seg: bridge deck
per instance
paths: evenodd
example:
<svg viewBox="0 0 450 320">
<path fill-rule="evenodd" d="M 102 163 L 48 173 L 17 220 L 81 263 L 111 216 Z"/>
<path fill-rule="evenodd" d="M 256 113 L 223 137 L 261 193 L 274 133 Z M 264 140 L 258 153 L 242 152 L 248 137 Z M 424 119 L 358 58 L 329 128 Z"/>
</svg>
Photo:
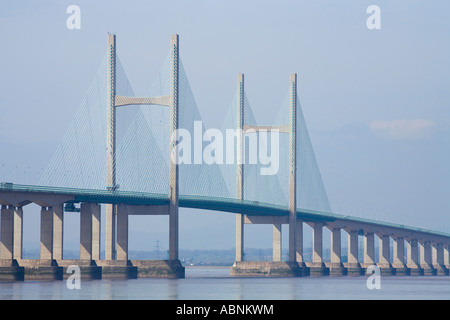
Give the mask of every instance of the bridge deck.
<svg viewBox="0 0 450 320">
<path fill-rule="evenodd" d="M 52 187 L 29 185 L 21 185 L 4 182 L 0 184 L 0 200 L 2 193 L 10 192 L 19 193 L 32 193 L 66 195 L 73 196 L 73 200 L 69 201 L 75 203 L 86 202 L 135 205 L 162 205 L 169 204 L 169 195 L 150 193 L 122 191 Z M 223 198 L 216 198 L 203 196 L 179 195 L 179 207 L 201 209 L 215 211 L 244 214 L 250 216 L 286 216 L 289 214 L 287 206 L 281 206 L 254 201 Z M 357 217 L 326 212 L 322 212 L 304 209 L 297 209 L 297 217 L 308 222 L 320 221 L 325 222 L 335 222 L 337 221 L 376 226 L 416 233 L 421 233 L 450 239 L 450 234 L 441 232 L 398 224 Z"/>
</svg>

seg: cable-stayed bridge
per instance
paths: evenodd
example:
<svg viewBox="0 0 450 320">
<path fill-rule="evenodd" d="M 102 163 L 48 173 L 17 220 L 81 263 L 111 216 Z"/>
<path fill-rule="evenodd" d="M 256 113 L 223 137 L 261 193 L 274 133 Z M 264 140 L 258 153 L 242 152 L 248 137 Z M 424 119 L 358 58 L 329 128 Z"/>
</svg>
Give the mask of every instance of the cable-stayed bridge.
<svg viewBox="0 0 450 320">
<path fill-rule="evenodd" d="M 385 274 L 448 274 L 450 234 L 336 214 L 331 209 L 302 113 L 297 90 L 297 74 L 292 74 L 286 80 L 287 94 L 273 123 L 257 123 L 250 103 L 245 93 L 244 74 L 238 74 L 236 91 L 221 128 L 205 128 L 180 58 L 178 34 L 171 37 L 170 51 L 146 97 L 136 97 L 117 54 L 116 35 L 109 34 L 105 57 L 64 137 L 41 178 L 39 185 L 22 185 L 6 182 L 0 185 L 1 222 L 0 273 L 3 278 L 62 278 L 64 268 L 74 264 L 80 266 L 85 277 L 127 276 L 158 277 L 184 277 L 184 270 L 178 258 L 179 226 L 178 212 L 180 207 L 229 212 L 236 214 L 236 261 L 231 270 L 232 275 L 299 276 L 310 274 L 363 275 L 367 267 L 377 264 Z M 169 215 L 169 260 L 128 260 L 128 221 L 129 215 Z M 246 261 L 244 249 L 245 224 L 273 224 L 273 261 Z M 40 241 L 40 260 L 23 259 L 23 211 L 30 202 L 41 206 Z M 63 236 L 64 212 L 80 212 L 80 260 L 66 260 L 63 255 Z M 310 225 L 313 231 L 312 261 L 305 261 L 303 255 L 303 223 Z M 281 224 L 289 225 L 289 253 L 286 262 L 281 259 Z M 331 261 L 323 260 L 323 227 L 331 230 Z M 348 262 L 342 263 L 341 230 L 348 232 Z M 100 239 L 101 203 L 106 207 L 105 244 Z M 362 262 L 358 257 L 358 236 L 364 237 L 364 256 Z M 379 258 L 375 260 L 375 238 L 379 238 Z M 104 247 L 105 256 L 102 260 L 99 253 Z"/>
</svg>

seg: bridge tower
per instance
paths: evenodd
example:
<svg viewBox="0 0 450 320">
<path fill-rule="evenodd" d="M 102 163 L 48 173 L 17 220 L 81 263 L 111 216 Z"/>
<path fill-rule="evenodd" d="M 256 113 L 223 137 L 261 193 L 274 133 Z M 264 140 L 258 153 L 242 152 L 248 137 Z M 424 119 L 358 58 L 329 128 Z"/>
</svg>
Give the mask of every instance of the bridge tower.
<svg viewBox="0 0 450 320">
<path fill-rule="evenodd" d="M 237 129 L 238 134 L 237 139 L 237 161 L 236 184 L 236 191 L 237 199 L 242 200 L 244 199 L 243 174 L 244 176 L 243 155 L 244 147 L 243 149 L 244 111 L 244 74 L 238 74 L 237 86 L 238 88 L 237 111 Z M 242 261 L 244 252 L 244 215 L 238 213 L 236 216 L 236 261 Z"/>
<path fill-rule="evenodd" d="M 296 189 L 297 191 L 296 180 L 297 173 L 296 166 L 296 160 L 297 156 L 296 145 L 296 131 L 297 109 L 297 74 L 290 74 L 290 122 L 289 126 L 290 144 L 289 167 L 289 243 L 289 262 L 296 262 L 297 256 L 297 229 L 296 224 L 297 220 L 296 211 L 297 213 Z"/>
<path fill-rule="evenodd" d="M 107 184 L 107 189 L 112 192 L 118 189 L 116 181 L 116 108 L 131 105 L 152 105 L 165 106 L 170 108 L 170 132 L 172 137 L 178 129 L 178 111 L 179 105 L 178 101 L 179 83 L 179 36 L 175 34 L 171 36 L 171 56 L 170 77 L 171 84 L 169 96 L 149 97 L 133 97 L 121 96 L 116 94 L 116 37 L 113 33 L 108 35 L 107 70 Z M 122 216 L 121 221 L 127 224 L 127 215 L 133 213 L 125 213 L 130 211 L 124 209 L 120 206 L 112 204 L 106 204 L 106 231 L 105 260 L 113 260 L 117 259 L 116 252 L 120 251 L 121 258 L 127 257 L 128 245 L 128 230 L 120 231 L 120 239 L 115 239 L 119 237 L 119 230 L 117 230 L 116 221 L 117 217 Z M 169 221 L 169 260 L 178 260 L 178 255 L 179 239 L 178 241 L 179 223 L 178 215 L 179 209 L 178 203 L 179 195 L 179 170 L 177 162 L 171 161 L 169 171 L 169 203 L 168 207 Z M 174 140 L 170 146 L 170 150 L 171 154 L 177 154 L 177 144 Z M 120 241 L 120 248 L 115 248 Z M 118 212 L 121 207 L 123 212 Z"/>
<path fill-rule="evenodd" d="M 116 36 L 113 34 L 108 34 L 107 65 L 107 147 L 107 189 L 112 191 L 116 190 L 116 169 L 115 165 L 116 147 L 116 121 L 115 117 L 116 77 Z M 105 260 L 113 260 L 117 257 L 115 255 L 116 249 L 116 241 L 115 237 L 116 233 L 116 219 L 117 209 L 115 204 L 106 204 L 106 229 Z"/>
<path fill-rule="evenodd" d="M 244 117 L 244 74 L 238 74 L 237 87 L 238 91 L 237 108 L 237 172 L 236 170 L 237 200 L 244 200 L 244 183 L 243 179 L 244 173 L 244 135 L 247 129 L 255 132 L 269 130 L 277 130 L 289 134 L 290 147 L 289 162 L 289 199 L 288 208 L 289 214 L 286 221 L 285 217 L 267 217 L 262 219 L 254 217 L 246 217 L 241 214 L 236 214 L 236 261 L 231 271 L 231 275 L 251 275 L 255 272 L 260 275 L 266 273 L 277 273 L 284 276 L 288 275 L 295 276 L 304 274 L 308 271 L 303 269 L 302 236 L 303 232 L 301 220 L 297 221 L 297 201 L 296 196 L 297 187 L 296 183 L 297 173 L 296 164 L 297 160 L 296 139 L 297 111 L 297 74 L 295 73 L 290 75 L 289 123 L 281 125 L 263 126 L 245 124 Z M 244 225 L 247 223 L 273 224 L 273 262 L 244 261 Z M 289 226 L 289 262 L 281 262 L 281 225 L 286 222 Z"/>
<path fill-rule="evenodd" d="M 169 175 L 170 179 L 169 210 L 169 260 L 178 260 L 179 236 L 178 238 L 179 220 L 179 208 L 178 204 L 179 194 L 179 168 L 176 161 L 170 161 L 170 170 Z M 171 79 L 170 106 L 171 110 L 170 115 L 170 128 L 171 138 L 175 134 L 178 128 L 178 101 L 179 67 L 179 36 L 176 34 L 171 36 L 171 71 L 170 75 Z M 177 145 L 176 141 L 171 142 L 170 150 L 171 154 L 178 155 Z"/>
</svg>

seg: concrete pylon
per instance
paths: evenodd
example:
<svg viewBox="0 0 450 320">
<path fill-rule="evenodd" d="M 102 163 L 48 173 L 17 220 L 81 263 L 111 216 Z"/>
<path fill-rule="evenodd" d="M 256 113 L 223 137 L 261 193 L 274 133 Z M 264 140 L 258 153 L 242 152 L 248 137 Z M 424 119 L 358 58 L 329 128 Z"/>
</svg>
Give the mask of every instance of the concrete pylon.
<svg viewBox="0 0 450 320">
<path fill-rule="evenodd" d="M 409 270 L 409 274 L 412 275 L 423 275 L 423 270 L 420 266 L 419 257 L 418 239 L 408 239 L 407 242 L 407 263 L 406 265 Z"/>
<path fill-rule="evenodd" d="M 82 203 L 80 207 L 80 259 L 93 260 L 100 260 L 100 232 L 101 218 L 100 205 L 93 203 Z"/>
<path fill-rule="evenodd" d="M 171 36 L 170 46 L 171 54 L 170 81 L 170 95 L 155 97 L 129 97 L 116 94 L 116 38 L 115 34 L 108 34 L 107 88 L 107 189 L 113 193 L 117 188 L 115 159 L 116 145 L 116 115 L 115 108 L 131 105 L 153 105 L 166 106 L 170 108 L 170 132 L 173 137 L 178 127 L 178 115 L 179 103 L 178 99 L 179 75 L 179 36 L 175 34 Z M 106 214 L 105 261 L 99 261 L 103 268 L 103 277 L 106 270 L 109 276 L 114 277 L 125 266 L 130 277 L 135 277 L 136 273 L 128 260 L 128 213 L 124 213 L 124 208 L 119 208 L 123 204 L 106 204 Z M 169 202 L 168 206 L 169 222 L 169 253 L 170 267 L 177 270 L 170 277 L 184 277 L 184 269 L 178 259 L 179 243 L 179 173 L 178 164 L 174 161 L 170 161 L 169 168 Z M 166 268 L 157 264 L 150 265 L 139 261 L 141 267 L 154 270 L 150 274 L 158 274 L 159 270 Z M 177 141 L 171 141 L 170 150 L 171 154 L 177 154 Z M 119 210 L 123 211 L 119 216 Z"/>
<path fill-rule="evenodd" d="M 14 230 L 13 241 L 13 259 L 15 259 L 19 260 L 23 258 L 23 208 L 21 207 L 15 207 L 14 210 L 14 217 L 13 226 Z"/>
<path fill-rule="evenodd" d="M 107 49 L 107 131 L 107 189 L 113 192 L 116 188 L 116 171 L 115 162 L 116 140 L 116 116 L 115 107 L 116 85 L 116 36 L 113 34 L 108 34 Z M 116 207 L 114 204 L 106 204 L 106 209 L 105 260 L 114 260 L 116 256 Z"/>
<path fill-rule="evenodd" d="M 449 243 L 445 243 L 444 246 L 444 264 L 449 271 L 450 269 L 450 247 Z"/>
<path fill-rule="evenodd" d="M 432 263 L 432 246 L 430 241 L 426 240 L 420 242 L 420 265 L 423 270 L 425 276 L 426 275 L 435 275 L 436 271 Z"/>
<path fill-rule="evenodd" d="M 404 237 L 400 236 L 393 236 L 393 268 L 395 268 L 395 274 L 398 275 L 407 275 L 409 274 L 409 270 L 406 266 L 404 262 L 405 250 L 405 241 Z"/>
<path fill-rule="evenodd" d="M 179 207 L 178 203 L 179 199 L 179 168 L 177 163 L 173 161 L 170 162 L 169 175 L 170 179 L 169 184 L 169 260 L 178 260 L 179 240 Z M 170 119 L 170 131 L 172 137 L 178 128 L 178 113 L 179 103 L 178 99 L 179 71 L 179 36 L 175 34 L 171 36 L 171 73 L 171 83 L 170 102 L 171 106 Z M 171 154 L 177 154 L 177 143 L 172 143 L 170 148 Z"/>
<path fill-rule="evenodd" d="M 3 205 L 1 208 L 1 230 L 0 253 L 0 259 L 11 260 L 12 262 L 13 256 L 14 234 L 14 229 L 13 225 L 14 219 L 14 211 L 12 207 Z"/>
<path fill-rule="evenodd" d="M 378 267 L 380 268 L 382 276 L 383 275 L 390 275 L 394 274 L 395 269 L 392 266 L 390 259 L 390 235 L 386 234 L 382 234 L 380 235 L 379 244 L 379 258 Z"/>
<path fill-rule="evenodd" d="M 290 119 L 288 124 L 281 126 L 263 126 L 247 125 L 247 127 L 255 130 L 255 132 L 262 130 L 266 131 L 268 127 L 280 129 L 284 132 L 289 134 L 290 142 L 289 169 L 289 201 L 288 205 L 289 243 L 289 261 L 254 262 L 244 261 L 243 256 L 244 221 L 241 214 L 237 214 L 236 221 L 236 259 L 235 263 L 231 269 L 231 274 L 236 276 L 245 275 L 300 276 L 307 273 L 306 266 L 304 268 L 302 246 L 302 239 L 297 239 L 300 232 L 302 237 L 302 221 L 297 222 L 296 183 L 296 139 L 297 105 L 297 74 L 290 74 Z M 237 107 L 237 114 L 238 118 L 237 125 L 239 134 L 237 147 L 238 157 L 237 180 L 237 199 L 243 199 L 243 156 L 243 139 L 242 134 L 244 127 L 244 76 L 240 74 L 238 77 L 238 89 L 239 95 Z M 274 260 L 279 260 L 280 253 L 278 253 L 278 242 L 274 247 Z M 274 238 L 278 240 L 278 234 L 281 229 L 276 226 L 274 228 Z M 300 243 L 300 249 L 296 248 Z"/>
<path fill-rule="evenodd" d="M 51 208 L 47 207 L 41 207 L 40 234 L 40 260 L 53 260 L 53 212 Z"/>
<path fill-rule="evenodd" d="M 364 235 L 364 260 L 363 258 L 364 267 L 367 267 L 375 264 L 375 250 L 374 233 L 372 232 L 366 232 Z"/>
<path fill-rule="evenodd" d="M 358 276 L 362 274 L 364 272 L 360 265 L 358 258 L 359 248 L 359 230 L 349 230 L 348 233 L 348 254 L 347 271 L 348 275 L 353 275 Z"/>
<path fill-rule="evenodd" d="M 290 75 L 290 145 L 289 168 L 289 202 L 288 206 L 289 214 L 289 261 L 296 262 L 297 254 L 296 246 L 297 244 L 297 230 L 296 226 L 297 218 L 297 201 L 296 196 L 297 192 L 296 180 L 297 174 L 296 159 L 297 161 L 296 138 L 297 110 L 297 74 L 295 73 Z"/>
<path fill-rule="evenodd" d="M 117 260 L 128 261 L 128 212 L 125 210 L 123 210 L 123 206 L 119 205 L 117 212 Z"/>
<path fill-rule="evenodd" d="M 273 227 L 273 256 L 272 260 L 275 261 L 281 261 L 282 257 L 282 240 L 281 236 L 282 228 L 281 224 L 274 224 Z"/>
<path fill-rule="evenodd" d="M 329 269 L 330 276 L 340 276 L 346 274 L 346 270 L 343 265 L 341 258 L 341 227 L 330 227 L 331 233 L 330 255 L 331 253 Z"/>
<path fill-rule="evenodd" d="M 439 242 L 432 245 L 432 264 L 435 270 L 437 275 L 448 275 L 449 271 L 446 267 L 444 261 L 444 244 Z"/>
<path fill-rule="evenodd" d="M 313 229 L 312 236 L 313 236 L 312 243 L 312 262 L 310 266 L 309 271 L 311 276 L 318 276 L 325 275 L 329 274 L 329 268 L 326 267 L 323 260 L 323 232 L 324 222 L 312 222 L 311 225 Z"/>
<path fill-rule="evenodd" d="M 59 204 L 52 207 L 53 219 L 53 259 L 59 260 L 63 260 L 63 244 L 64 222 L 64 211 L 63 204 Z"/>
<path fill-rule="evenodd" d="M 244 171 L 243 158 L 244 148 L 243 143 L 244 115 L 244 93 L 245 91 L 244 74 L 238 74 L 237 80 L 238 98 L 236 109 L 237 111 L 237 159 L 236 184 L 236 198 L 243 201 L 244 195 L 243 181 Z M 236 261 L 244 261 L 244 215 L 237 213 L 236 216 Z"/>
</svg>

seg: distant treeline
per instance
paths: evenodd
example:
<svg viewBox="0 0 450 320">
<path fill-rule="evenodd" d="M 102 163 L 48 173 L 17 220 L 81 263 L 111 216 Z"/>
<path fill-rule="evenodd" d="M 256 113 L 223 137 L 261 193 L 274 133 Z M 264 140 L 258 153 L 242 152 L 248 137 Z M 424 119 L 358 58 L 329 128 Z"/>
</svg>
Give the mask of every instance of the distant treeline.
<svg viewBox="0 0 450 320">
<path fill-rule="evenodd" d="M 179 259 L 184 265 L 215 266 L 232 266 L 235 260 L 235 248 L 231 248 L 226 250 L 204 250 L 196 249 L 192 250 L 184 249 L 179 249 Z M 250 261 L 272 261 L 272 248 L 259 249 L 253 248 L 245 248 L 244 253 L 244 259 Z M 138 259 L 151 259 L 164 260 L 168 259 L 168 252 L 163 250 L 141 251 L 130 250 L 129 255 L 129 260 Z M 24 250 L 23 257 L 27 259 L 39 259 L 39 250 Z M 64 259 L 79 259 L 79 252 L 66 250 L 63 253 Z M 312 253 L 311 248 L 304 248 L 304 261 L 311 261 Z M 329 261 L 330 257 L 330 249 L 323 249 L 323 257 L 324 261 Z M 347 262 L 347 248 L 342 248 L 342 262 Z M 282 251 L 282 260 L 288 260 L 288 249 Z M 359 254 L 362 262 L 362 248 L 360 248 Z M 102 252 L 100 257 L 104 258 L 104 252 Z"/>
</svg>

